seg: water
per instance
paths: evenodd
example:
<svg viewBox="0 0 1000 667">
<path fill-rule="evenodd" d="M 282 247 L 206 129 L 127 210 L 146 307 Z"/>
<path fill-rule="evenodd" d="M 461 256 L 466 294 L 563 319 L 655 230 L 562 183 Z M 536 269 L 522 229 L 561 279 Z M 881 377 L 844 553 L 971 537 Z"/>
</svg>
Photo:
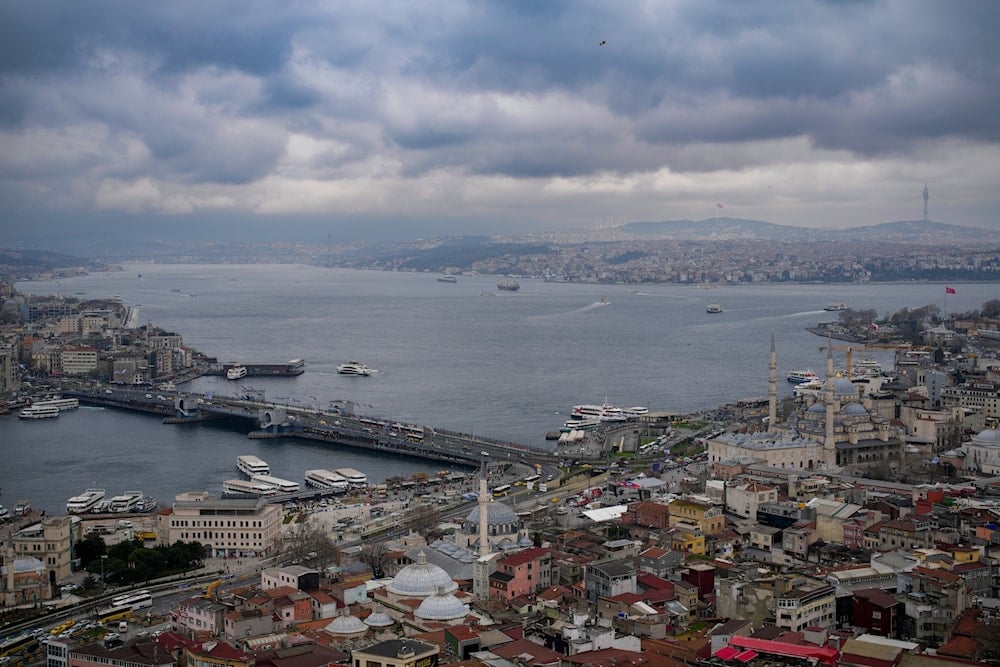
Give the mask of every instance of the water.
<svg viewBox="0 0 1000 667">
<path fill-rule="evenodd" d="M 185 344 L 222 361 L 281 362 L 300 357 L 306 360 L 306 374 L 293 378 L 249 378 L 237 384 L 221 378 L 200 378 L 191 389 L 233 394 L 243 382 L 266 390 L 268 399 L 324 408 L 333 400 L 354 400 L 361 412 L 545 447 L 544 434 L 559 427 L 574 404 L 608 401 L 620 406 L 647 405 L 651 410 L 696 411 L 743 398 L 767 395 L 769 336 L 775 333 L 782 396 L 792 391 L 782 374 L 790 368 L 825 368 L 824 341 L 803 328 L 838 316 L 821 310 L 828 301 L 844 301 L 854 309 L 873 308 L 881 315 L 934 303 L 944 307 L 944 286 L 939 284 L 738 286 L 700 289 L 688 286 L 613 286 L 562 284 L 522 278 L 519 293 L 497 292 L 495 277 L 460 277 L 457 284 L 438 283 L 434 274 L 352 271 L 288 265 L 262 266 L 140 265 L 121 272 L 18 285 L 19 291 L 39 294 L 87 292 L 84 298 L 120 295 L 128 305 L 141 305 L 141 321 L 183 335 Z M 178 491 L 206 488 L 219 493 L 222 480 L 236 477 L 235 456 L 254 453 L 270 463 L 274 475 L 300 481 L 305 468 L 354 466 L 376 481 L 398 474 L 441 469 L 442 465 L 293 440 L 258 441 L 245 438 L 245 425 L 162 425 L 157 418 L 110 410 L 81 409 L 55 420 L 23 421 L 11 416 L 0 418 L 0 448 L 8 460 L 0 479 L 6 506 L 23 497 L 50 512 L 62 512 L 66 498 L 90 486 L 105 487 L 110 495 L 135 487 L 168 503 Z M 973 310 L 995 295 L 996 285 L 955 285 L 958 294 L 948 296 L 948 312 Z M 370 378 L 338 376 L 336 366 L 354 358 L 379 370 Z M 711 301 L 723 304 L 724 313 L 711 315 L 704 310 Z M 891 364 L 892 353 L 874 355 L 885 365 Z"/>
</svg>

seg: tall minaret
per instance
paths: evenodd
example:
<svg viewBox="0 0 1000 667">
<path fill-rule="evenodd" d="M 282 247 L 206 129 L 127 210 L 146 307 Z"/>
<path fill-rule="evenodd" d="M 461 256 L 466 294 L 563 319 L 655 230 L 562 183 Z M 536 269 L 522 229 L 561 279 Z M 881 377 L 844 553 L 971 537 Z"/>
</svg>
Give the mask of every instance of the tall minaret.
<svg viewBox="0 0 1000 667">
<path fill-rule="evenodd" d="M 769 431 L 773 429 L 776 423 L 777 395 L 777 374 L 776 355 L 774 335 L 773 330 L 771 334 L 771 339 L 769 363 L 769 378 L 768 397 L 769 401 L 768 426 Z"/>
<path fill-rule="evenodd" d="M 488 555 L 491 551 L 488 542 L 488 485 L 487 460 L 489 456 L 488 452 L 484 451 L 481 454 L 481 465 L 479 487 L 479 496 L 478 500 L 479 508 L 479 553 L 480 557 Z"/>
<path fill-rule="evenodd" d="M 835 381 L 832 340 L 829 340 L 827 348 L 826 375 L 827 394 L 826 399 L 826 413 L 825 436 L 824 448 L 830 450 L 835 449 L 834 432 L 834 385 Z"/>
<path fill-rule="evenodd" d="M 922 193 L 923 199 L 923 221 L 928 222 L 928 211 L 929 191 L 926 182 Z"/>
</svg>

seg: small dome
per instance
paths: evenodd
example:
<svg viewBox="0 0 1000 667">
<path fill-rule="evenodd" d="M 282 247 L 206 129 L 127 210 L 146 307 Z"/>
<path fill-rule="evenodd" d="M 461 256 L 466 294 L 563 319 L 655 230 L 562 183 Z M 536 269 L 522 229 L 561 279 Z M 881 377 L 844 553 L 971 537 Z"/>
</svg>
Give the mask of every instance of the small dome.
<svg viewBox="0 0 1000 667">
<path fill-rule="evenodd" d="M 499 525 L 518 522 L 518 518 L 514 510 L 505 504 L 498 502 L 492 502 L 487 504 L 487 525 Z M 466 518 L 466 522 L 478 526 L 479 524 L 479 507 L 477 506 L 470 511 Z"/>
<path fill-rule="evenodd" d="M 845 415 L 854 416 L 868 416 L 868 411 L 864 407 L 864 406 L 858 403 L 851 403 L 844 407 L 843 411 Z"/>
<path fill-rule="evenodd" d="M 858 396 L 858 388 L 847 377 L 839 377 L 834 382 L 834 393 L 838 396 Z"/>
<path fill-rule="evenodd" d="M 819 402 L 815 402 L 807 411 L 807 413 L 812 414 L 824 414 L 826 411 L 826 405 Z"/>
<path fill-rule="evenodd" d="M 976 441 L 984 443 L 996 443 L 1000 444 L 1000 430 L 992 429 L 988 429 L 978 433 L 975 437 Z"/>
<path fill-rule="evenodd" d="M 391 626 L 395 624 L 395 620 L 380 607 L 379 607 L 363 621 L 366 626 L 374 628 L 381 628 Z"/>
<path fill-rule="evenodd" d="M 415 617 L 427 620 L 451 620 L 463 618 L 468 614 L 468 608 L 453 595 L 442 590 L 424 600 L 414 612 Z"/>
<path fill-rule="evenodd" d="M 342 635 L 347 635 L 367 632 L 368 628 L 361 620 L 347 613 L 337 617 L 325 626 L 325 630 L 331 634 Z"/>
<path fill-rule="evenodd" d="M 427 562 L 425 552 L 420 552 L 416 563 L 412 563 L 401 570 L 386 587 L 388 591 L 397 595 L 409 597 L 425 597 L 434 595 L 441 586 L 447 592 L 456 591 L 458 587 L 445 570 L 438 566 Z"/>
</svg>

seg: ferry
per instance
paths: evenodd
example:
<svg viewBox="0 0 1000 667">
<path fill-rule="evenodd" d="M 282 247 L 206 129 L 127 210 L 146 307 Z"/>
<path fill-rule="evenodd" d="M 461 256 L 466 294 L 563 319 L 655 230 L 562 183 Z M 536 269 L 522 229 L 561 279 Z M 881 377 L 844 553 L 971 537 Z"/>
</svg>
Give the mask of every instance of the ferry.
<svg viewBox="0 0 1000 667">
<path fill-rule="evenodd" d="M 337 371 L 340 374 L 358 376 L 371 376 L 374 371 L 366 365 L 356 360 L 352 360 L 347 363 L 342 364 L 338 366 Z"/>
<path fill-rule="evenodd" d="M 54 406 L 44 406 L 32 405 L 21 410 L 18 414 L 19 418 L 24 419 L 38 419 L 55 418 L 59 416 L 60 412 L 59 408 Z"/>
<path fill-rule="evenodd" d="M 226 372 L 226 376 L 227 380 L 238 380 L 243 378 L 247 376 L 248 372 L 245 366 L 238 365 L 229 368 Z"/>
<path fill-rule="evenodd" d="M 517 291 L 520 289 L 520 285 L 514 281 L 501 281 L 497 283 L 497 289 L 505 291 Z"/>
<path fill-rule="evenodd" d="M 647 407 L 641 406 L 634 406 L 628 407 L 622 409 L 623 413 L 630 418 L 639 418 L 648 415 L 649 411 Z"/>
<path fill-rule="evenodd" d="M 840 302 L 829 302 L 824 308 L 825 311 L 833 312 L 840 311 L 848 310 L 849 308 L 846 303 Z"/>
<path fill-rule="evenodd" d="M 304 478 L 306 483 L 311 486 L 322 489 L 326 489 L 338 492 L 342 492 L 348 489 L 349 483 L 347 479 L 337 473 L 324 469 L 315 469 L 311 470 L 306 470 Z"/>
<path fill-rule="evenodd" d="M 234 479 L 224 481 L 222 485 L 224 492 L 229 493 L 256 496 L 269 496 L 277 494 L 277 487 L 259 481 L 249 480 Z"/>
<path fill-rule="evenodd" d="M 292 493 L 300 491 L 300 485 L 295 482 L 272 476 L 268 474 L 254 474 L 250 476 L 251 481 L 259 482 L 268 485 L 273 486 L 280 493 Z"/>
<path fill-rule="evenodd" d="M 817 378 L 803 383 L 796 384 L 793 390 L 793 396 L 797 398 L 807 396 L 818 396 L 822 394 L 824 390 L 823 382 Z"/>
<path fill-rule="evenodd" d="M 242 455 L 237 457 L 237 468 L 243 473 L 252 478 L 255 475 L 266 475 L 270 474 L 270 469 L 267 463 L 261 459 L 253 455 Z"/>
<path fill-rule="evenodd" d="M 708 314 L 722 313 L 723 309 L 721 305 L 717 303 L 712 303 L 707 306 L 706 311 Z"/>
<path fill-rule="evenodd" d="M 59 409 L 60 411 L 76 409 L 79 407 L 79 400 L 75 398 L 68 398 L 57 397 L 49 399 L 45 399 L 31 403 L 33 406 L 42 407 L 53 406 Z"/>
<path fill-rule="evenodd" d="M 74 514 L 79 514 L 89 512 L 95 509 L 105 496 L 105 489 L 92 488 L 86 490 L 83 494 L 69 498 L 66 504 L 67 513 Z"/>
<path fill-rule="evenodd" d="M 790 370 L 787 374 L 787 381 L 797 384 L 800 384 L 814 380 L 818 380 L 820 379 L 818 375 L 810 370 Z"/>
<path fill-rule="evenodd" d="M 605 398 L 605 402 L 601 405 L 577 405 L 573 407 L 571 415 L 573 419 L 584 419 L 593 418 L 603 421 L 609 421 L 614 422 L 627 421 L 629 417 L 622 408 L 616 407 L 609 404 Z"/>
<path fill-rule="evenodd" d="M 600 425 L 600 420 L 594 418 L 588 419 L 570 419 L 565 422 L 561 431 L 565 432 L 573 430 L 589 430 L 595 428 Z"/>
<path fill-rule="evenodd" d="M 144 495 L 141 491 L 125 491 L 123 494 L 116 496 L 111 499 L 110 511 L 114 513 L 121 513 L 139 511 L 146 506 Z"/>
<path fill-rule="evenodd" d="M 351 486 L 363 486 L 367 484 L 367 475 L 353 468 L 339 468 L 332 471 L 336 474 L 339 475 L 347 480 Z"/>
<path fill-rule="evenodd" d="M 437 278 L 437 282 L 448 283 L 458 283 L 457 278 L 453 275 L 444 275 Z"/>
</svg>

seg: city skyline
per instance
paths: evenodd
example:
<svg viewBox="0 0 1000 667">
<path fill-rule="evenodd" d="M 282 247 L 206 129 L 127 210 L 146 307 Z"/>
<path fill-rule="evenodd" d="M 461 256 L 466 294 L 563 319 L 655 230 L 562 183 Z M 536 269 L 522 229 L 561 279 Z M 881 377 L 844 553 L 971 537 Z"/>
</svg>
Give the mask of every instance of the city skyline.
<svg viewBox="0 0 1000 667">
<path fill-rule="evenodd" d="M 0 210 L 15 239 L 47 234 L 106 235 L 139 224 L 166 234 L 194 230 L 248 234 L 272 226 L 351 238 L 412 238 L 452 234 L 505 234 L 592 228 L 645 220 L 705 219 L 718 214 L 804 227 L 842 228 L 927 217 L 925 187 L 935 194 L 930 220 L 997 230 L 998 123 L 995 118 L 997 51 L 989 29 L 1000 8 L 986 1 L 947 6 L 930 3 L 757 3 L 685 2 L 619 6 L 602 3 L 438 3 L 407 6 L 306 3 L 297 5 L 175 4 L 154 7 L 112 1 L 90 6 L 5 4 L 0 145 Z"/>
</svg>

